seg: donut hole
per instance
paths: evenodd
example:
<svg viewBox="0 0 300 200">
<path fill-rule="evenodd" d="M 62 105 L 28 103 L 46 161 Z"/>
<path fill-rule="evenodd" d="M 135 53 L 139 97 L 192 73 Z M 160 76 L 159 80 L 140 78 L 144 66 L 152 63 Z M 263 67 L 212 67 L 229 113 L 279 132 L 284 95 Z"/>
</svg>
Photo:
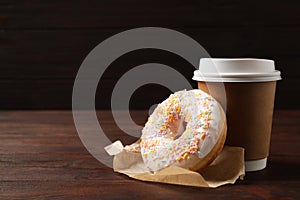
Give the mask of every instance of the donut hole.
<svg viewBox="0 0 300 200">
<path fill-rule="evenodd" d="M 187 122 L 183 119 L 185 118 L 180 118 L 180 119 L 175 122 L 176 123 L 171 124 L 170 128 L 172 133 L 173 137 L 174 140 L 178 139 L 185 131 L 186 130 Z"/>
</svg>

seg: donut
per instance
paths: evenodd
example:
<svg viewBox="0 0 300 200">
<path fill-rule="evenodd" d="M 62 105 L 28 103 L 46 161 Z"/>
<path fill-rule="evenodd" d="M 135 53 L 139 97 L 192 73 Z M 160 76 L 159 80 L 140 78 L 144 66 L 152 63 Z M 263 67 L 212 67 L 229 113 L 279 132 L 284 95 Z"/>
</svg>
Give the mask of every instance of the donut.
<svg viewBox="0 0 300 200">
<path fill-rule="evenodd" d="M 203 169 L 213 161 L 221 151 L 225 142 L 227 129 L 225 113 L 219 103 L 212 97 L 208 94 L 198 89 L 188 91 L 183 90 L 170 95 L 168 98 L 158 105 L 148 119 L 142 131 L 140 146 L 143 160 L 145 164 L 152 173 L 172 165 L 181 167 L 195 171 Z"/>
</svg>

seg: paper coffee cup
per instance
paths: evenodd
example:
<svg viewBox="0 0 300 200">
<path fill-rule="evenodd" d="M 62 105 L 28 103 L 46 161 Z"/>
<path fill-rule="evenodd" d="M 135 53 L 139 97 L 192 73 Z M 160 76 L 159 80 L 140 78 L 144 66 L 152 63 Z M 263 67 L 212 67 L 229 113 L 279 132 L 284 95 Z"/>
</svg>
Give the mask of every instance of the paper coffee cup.
<svg viewBox="0 0 300 200">
<path fill-rule="evenodd" d="M 240 146 L 245 148 L 245 167 L 246 171 L 256 171 L 266 168 L 267 158 L 269 154 L 272 120 L 276 85 L 276 81 L 281 79 L 280 72 L 275 70 L 274 61 L 263 59 L 217 59 L 205 58 L 200 60 L 199 70 L 194 71 L 193 79 L 198 81 L 198 88 L 206 92 L 211 94 L 214 98 L 218 100 L 226 112 L 228 127 L 226 144 L 232 146 Z"/>
</svg>

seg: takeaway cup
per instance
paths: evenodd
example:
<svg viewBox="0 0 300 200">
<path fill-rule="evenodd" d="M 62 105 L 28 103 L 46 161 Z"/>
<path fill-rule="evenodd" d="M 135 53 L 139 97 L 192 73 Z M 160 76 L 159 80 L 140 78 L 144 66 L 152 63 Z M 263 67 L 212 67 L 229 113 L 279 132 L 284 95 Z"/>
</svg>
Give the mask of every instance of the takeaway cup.
<svg viewBox="0 0 300 200">
<path fill-rule="evenodd" d="M 274 68 L 274 60 L 248 58 L 234 59 L 205 58 L 200 60 L 199 70 L 194 71 L 193 80 L 198 81 L 198 88 L 206 92 L 211 94 L 214 98 L 218 100 L 226 112 L 228 128 L 226 142 L 227 145 L 234 146 L 239 146 L 245 148 L 245 167 L 246 171 L 257 171 L 265 168 L 267 163 L 267 158 L 269 154 L 270 142 L 276 85 L 276 81 L 281 79 L 280 72 Z"/>
</svg>

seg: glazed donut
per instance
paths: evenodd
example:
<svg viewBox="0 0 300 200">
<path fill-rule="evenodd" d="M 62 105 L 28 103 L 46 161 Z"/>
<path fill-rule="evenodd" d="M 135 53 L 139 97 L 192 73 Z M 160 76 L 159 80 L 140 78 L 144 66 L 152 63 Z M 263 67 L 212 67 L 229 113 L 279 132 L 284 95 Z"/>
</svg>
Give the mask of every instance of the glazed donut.
<svg viewBox="0 0 300 200">
<path fill-rule="evenodd" d="M 227 126 L 225 114 L 222 108 L 216 100 L 208 94 L 198 89 L 188 91 L 184 90 L 170 95 L 168 99 L 159 104 L 149 118 L 143 129 L 140 144 L 143 161 L 150 171 L 154 172 L 169 166 L 174 165 L 195 171 L 200 170 L 209 165 L 217 156 L 221 151 L 225 142 Z"/>
</svg>

